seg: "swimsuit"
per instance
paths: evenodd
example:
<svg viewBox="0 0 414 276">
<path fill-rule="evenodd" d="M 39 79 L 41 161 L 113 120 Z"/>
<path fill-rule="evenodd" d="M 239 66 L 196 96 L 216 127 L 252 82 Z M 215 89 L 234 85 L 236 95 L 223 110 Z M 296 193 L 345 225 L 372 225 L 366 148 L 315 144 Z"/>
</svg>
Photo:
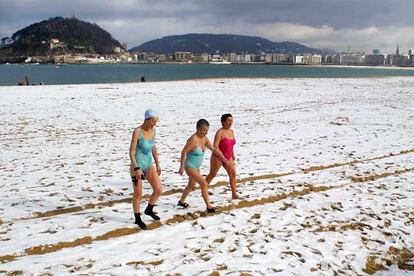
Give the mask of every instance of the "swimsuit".
<svg viewBox="0 0 414 276">
<path fill-rule="evenodd" d="M 233 154 L 233 146 L 235 145 L 236 141 L 234 138 L 232 139 L 225 137 L 220 141 L 219 146 L 219 148 L 223 154 L 226 159 L 229 160 L 232 158 Z"/>
<path fill-rule="evenodd" d="M 187 155 L 185 162 L 185 168 L 189 168 L 198 169 L 201 167 L 203 161 L 204 155 L 204 153 L 198 145 L 194 150 L 188 152 Z"/>
<path fill-rule="evenodd" d="M 139 134 L 139 139 L 136 147 L 135 154 L 135 159 L 137 164 L 145 175 L 148 169 L 152 164 L 152 157 L 151 153 L 154 146 L 155 146 L 154 133 L 152 135 L 152 139 L 148 140 L 145 140 L 141 132 Z"/>
</svg>

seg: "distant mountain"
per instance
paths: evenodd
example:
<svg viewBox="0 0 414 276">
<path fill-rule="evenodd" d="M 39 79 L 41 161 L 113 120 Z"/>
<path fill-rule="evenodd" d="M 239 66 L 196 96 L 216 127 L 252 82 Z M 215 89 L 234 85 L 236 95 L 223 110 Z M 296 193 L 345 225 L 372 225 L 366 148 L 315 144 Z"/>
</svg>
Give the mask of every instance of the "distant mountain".
<svg viewBox="0 0 414 276">
<path fill-rule="evenodd" d="M 261 52 L 272 53 L 320 53 L 321 51 L 317 49 L 311 48 L 301 44 L 292 42 L 274 42 L 260 37 L 226 34 L 187 34 L 183 35 L 167 36 L 162 38 L 149 41 L 129 50 L 135 52 L 172 53 L 180 51 L 188 51 L 196 54 L 207 53 L 211 54 L 220 53 L 232 53 L 230 52 L 240 53 L 244 52 L 251 53 L 257 53 Z"/>
<path fill-rule="evenodd" d="M 109 54 L 114 53 L 114 49 L 118 47 L 122 48 L 120 43 L 111 36 L 111 34 L 101 28 L 97 25 L 92 23 L 79 20 L 75 18 L 69 18 L 55 17 L 31 25 L 16 32 L 10 37 L 3 38 L 0 50 L 0 56 L 41 56 L 61 54 L 78 53 Z"/>
</svg>

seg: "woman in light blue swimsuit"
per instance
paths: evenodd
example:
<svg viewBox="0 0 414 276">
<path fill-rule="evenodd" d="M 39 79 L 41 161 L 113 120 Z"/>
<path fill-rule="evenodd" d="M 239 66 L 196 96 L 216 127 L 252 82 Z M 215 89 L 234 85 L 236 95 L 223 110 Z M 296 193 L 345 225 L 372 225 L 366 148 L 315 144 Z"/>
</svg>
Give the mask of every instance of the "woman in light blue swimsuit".
<svg viewBox="0 0 414 276">
<path fill-rule="evenodd" d="M 211 143 L 206 135 L 207 135 L 209 129 L 209 125 L 208 121 L 204 119 L 200 119 L 197 123 L 196 127 L 196 131 L 188 140 L 181 154 L 179 174 L 183 175 L 185 171 L 189 177 L 188 184 L 184 190 L 180 200 L 178 202 L 178 206 L 186 208 L 189 206 L 185 201 L 189 193 L 195 188 L 195 184 L 198 183 L 201 188 L 201 193 L 206 205 L 207 212 L 212 213 L 216 211 L 216 208 L 211 205 L 208 192 L 208 184 L 205 179 L 200 173 L 200 168 L 202 164 L 204 155 L 206 148 L 210 149 L 213 153 L 217 155 L 223 163 L 227 163 L 228 161 Z"/>
<path fill-rule="evenodd" d="M 145 113 L 145 119 L 143 124 L 134 130 L 130 146 L 130 156 L 131 162 L 130 169 L 130 173 L 133 184 L 134 193 L 133 198 L 133 207 L 135 219 L 135 223 L 142 229 L 146 229 L 146 225 L 142 220 L 140 216 L 140 205 L 142 197 L 142 180 L 147 179 L 153 190 L 148 204 L 144 212 L 145 214 L 150 216 L 155 220 L 160 220 L 159 216 L 152 210 L 162 192 L 161 183 L 159 176 L 161 174 L 161 170 L 158 159 L 158 154 L 155 145 L 155 127 L 158 121 L 158 115 L 154 110 L 148 109 Z M 154 159 L 156 168 L 154 168 L 152 159 Z"/>
</svg>

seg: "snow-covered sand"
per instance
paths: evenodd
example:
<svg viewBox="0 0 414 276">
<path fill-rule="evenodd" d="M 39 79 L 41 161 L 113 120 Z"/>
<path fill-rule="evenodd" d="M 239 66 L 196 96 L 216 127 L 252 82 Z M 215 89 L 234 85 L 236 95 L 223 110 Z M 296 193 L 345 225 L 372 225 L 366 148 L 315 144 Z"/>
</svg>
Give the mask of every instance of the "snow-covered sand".
<svg viewBox="0 0 414 276">
<path fill-rule="evenodd" d="M 47 86 L 39 87 L 0 87 L 0 195 L 0 273 L 21 272 L 32 274 L 50 273 L 54 274 L 147 275 L 174 274 L 191 275 L 228 274 L 333 275 L 337 274 L 356 275 L 375 273 L 382 275 L 410 275 L 414 266 L 414 78 L 376 78 L 368 79 L 227 79 L 127 84 Z M 175 206 L 187 179 L 177 174 L 181 149 L 199 118 L 206 118 L 211 124 L 209 136 L 212 141 L 215 130 L 219 128 L 221 113 L 233 113 L 239 185 L 242 199 L 232 201 L 223 169 L 213 182 L 211 199 L 220 211 L 216 214 L 206 216 L 199 189 L 193 192 L 188 199 L 191 208 L 184 210 Z M 162 118 L 157 128 L 157 146 L 163 172 L 161 176 L 164 192 L 156 208 L 162 219 L 160 223 L 151 223 L 150 217 L 143 217 L 149 225 L 150 231 L 139 231 L 133 223 L 131 204 L 131 186 L 128 173 L 128 149 L 133 128 L 141 123 L 144 111 L 148 107 L 156 108 Z M 208 173 L 209 153 L 202 168 L 203 173 Z M 143 194 L 150 195 L 151 189 L 145 182 Z"/>
</svg>

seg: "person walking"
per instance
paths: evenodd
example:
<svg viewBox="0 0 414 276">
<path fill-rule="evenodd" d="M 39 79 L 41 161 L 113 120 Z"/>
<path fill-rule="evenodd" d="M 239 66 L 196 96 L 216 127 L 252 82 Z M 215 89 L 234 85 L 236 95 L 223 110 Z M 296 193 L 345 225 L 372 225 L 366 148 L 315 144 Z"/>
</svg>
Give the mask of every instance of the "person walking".
<svg viewBox="0 0 414 276">
<path fill-rule="evenodd" d="M 196 125 L 196 132 L 189 137 L 181 153 L 179 174 L 183 175 L 185 171 L 189 178 L 188 184 L 185 188 L 179 201 L 178 202 L 178 206 L 185 208 L 190 207 L 185 201 L 190 192 L 194 190 L 196 182 L 200 185 L 203 199 L 206 205 L 207 212 L 214 213 L 217 209 L 211 205 L 208 192 L 208 184 L 205 178 L 201 175 L 200 170 L 206 149 L 207 148 L 217 155 L 221 162 L 227 164 L 227 160 L 211 143 L 207 136 L 209 128 L 209 122 L 204 119 L 200 119 Z"/>
<path fill-rule="evenodd" d="M 224 156 L 228 162 L 223 163 L 218 156 L 213 153 L 211 156 L 210 165 L 210 171 L 205 180 L 210 184 L 212 180 L 216 175 L 221 166 L 224 167 L 229 177 L 229 181 L 232 195 L 232 198 L 235 199 L 239 198 L 237 192 L 237 183 L 236 174 L 235 159 L 234 146 L 236 143 L 235 135 L 232 129 L 233 122 L 233 118 L 231 114 L 223 114 L 221 117 L 222 128 L 217 131 L 214 140 L 214 147 L 218 149 Z"/>
<path fill-rule="evenodd" d="M 145 110 L 144 118 L 144 122 L 138 127 L 134 129 L 131 141 L 129 153 L 131 162 L 130 167 L 130 174 L 133 185 L 133 198 L 132 202 L 135 219 L 135 223 L 142 229 L 146 229 L 146 224 L 141 220 L 140 206 L 142 198 L 142 183 L 145 178 L 148 181 L 151 186 L 153 191 L 151 195 L 147 206 L 144 213 L 149 216 L 154 220 L 160 220 L 160 218 L 153 209 L 162 192 L 161 182 L 160 179 L 161 169 L 158 158 L 158 153 L 155 144 L 155 140 L 156 136 L 155 127 L 159 119 L 157 112 L 152 109 Z M 153 164 L 153 158 L 155 163 L 155 168 Z"/>
</svg>

